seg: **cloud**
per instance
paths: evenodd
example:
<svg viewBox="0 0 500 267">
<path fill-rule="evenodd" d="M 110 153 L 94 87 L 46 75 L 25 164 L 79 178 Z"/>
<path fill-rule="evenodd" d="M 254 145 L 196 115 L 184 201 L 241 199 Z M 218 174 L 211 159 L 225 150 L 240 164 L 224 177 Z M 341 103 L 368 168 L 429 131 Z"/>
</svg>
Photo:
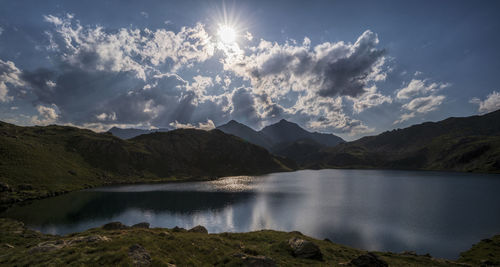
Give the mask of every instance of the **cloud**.
<svg viewBox="0 0 500 267">
<path fill-rule="evenodd" d="M 3 35 L 1 34 L 5 31 L 4 30 L 0 25 L 0 35 Z"/>
<path fill-rule="evenodd" d="M 57 120 L 59 116 L 59 112 L 58 107 L 54 104 L 53 104 L 49 106 L 38 105 L 36 108 L 37 112 L 38 110 L 38 115 L 36 115 L 31 118 L 31 122 L 36 125 L 43 125 L 54 124 Z"/>
<path fill-rule="evenodd" d="M 214 129 L 215 129 L 215 125 L 213 121 L 209 119 L 205 122 L 200 122 L 196 124 L 187 123 L 185 124 L 180 123 L 176 121 L 169 124 L 172 128 L 173 127 L 177 129 L 182 128 L 194 129 L 198 129 L 208 131 Z"/>
<path fill-rule="evenodd" d="M 224 69 L 250 82 L 252 94 L 258 99 L 264 99 L 254 103 L 253 108 L 261 120 L 269 120 L 266 114 L 275 116 L 279 110 L 281 116 L 295 116 L 299 114 L 303 117 L 308 117 L 307 121 L 321 120 L 314 123 L 308 123 L 308 127 L 316 129 L 325 129 L 343 132 L 361 128 L 365 131 L 371 130 L 360 122 L 352 119 L 343 112 L 341 107 L 337 107 L 338 97 L 347 97 L 355 102 L 355 108 L 357 112 L 378 105 L 392 101 L 390 97 L 378 93 L 372 83 L 385 80 L 387 72 L 385 65 L 385 50 L 376 48 L 379 41 L 376 34 L 368 30 L 359 37 L 354 44 L 341 42 L 332 43 L 328 42 L 312 47 L 310 39 L 306 37 L 301 45 L 291 40 L 282 45 L 261 39 L 258 45 L 240 53 L 232 54 L 223 59 Z"/>
<path fill-rule="evenodd" d="M 0 59 L 0 102 L 8 102 L 13 100 L 13 96 L 11 96 L 17 92 L 13 92 L 10 90 L 16 90 L 25 85 L 24 81 L 20 78 L 22 73 L 20 69 L 18 69 L 12 61 L 4 61 Z"/>
<path fill-rule="evenodd" d="M 430 83 L 426 80 L 412 79 L 409 84 L 405 87 L 401 89 L 398 90 L 397 93 L 396 97 L 399 99 L 408 99 L 415 96 L 429 93 L 433 93 L 441 89 L 443 89 L 450 86 L 452 84 L 446 83 Z"/>
<path fill-rule="evenodd" d="M 257 47 L 251 48 L 255 53 L 235 59 L 225 60 L 225 69 L 230 70 L 242 77 L 251 81 L 252 86 L 259 90 L 264 91 L 273 97 L 285 93 L 290 90 L 312 90 L 317 94 L 324 97 L 347 96 L 359 96 L 365 92 L 365 87 L 369 82 L 384 78 L 379 63 L 383 61 L 384 50 L 377 49 L 378 40 L 377 35 L 370 31 L 365 31 L 354 44 L 340 42 L 334 43 L 326 42 L 310 49 L 310 41 L 307 37 L 301 45 L 287 43 L 283 45 L 262 40 Z"/>
<path fill-rule="evenodd" d="M 353 101 L 353 109 L 355 113 L 359 113 L 367 109 L 384 104 L 385 103 L 392 103 L 392 99 L 390 96 L 386 96 L 376 92 L 376 87 L 374 87 L 358 98 L 348 98 Z"/>
<path fill-rule="evenodd" d="M 398 120 L 394 121 L 393 125 L 394 124 L 398 124 L 406 121 L 410 119 L 415 117 L 416 115 L 415 111 L 410 113 L 403 113 Z"/>
<path fill-rule="evenodd" d="M 132 72 L 139 78 L 145 80 L 148 73 L 158 74 L 157 67 L 162 64 L 170 63 L 172 72 L 189 65 L 197 62 L 202 62 L 213 56 L 215 47 L 203 25 L 198 23 L 193 27 L 183 27 L 177 33 L 163 29 L 153 31 L 146 28 L 142 30 L 122 28 L 114 31 L 107 31 L 100 26 L 82 26 L 78 21 L 74 21 L 72 14 L 61 18 L 48 14 L 44 19 L 55 26 L 55 33 L 48 32 L 51 43 L 49 47 L 58 50 L 62 60 L 66 63 L 84 70 L 95 71 L 128 72 Z"/>
<path fill-rule="evenodd" d="M 428 113 L 428 112 L 436 110 L 439 105 L 441 105 L 446 96 L 443 95 L 430 95 L 432 96 L 422 97 L 416 98 L 411 101 L 408 103 L 403 105 L 403 108 L 410 111 L 421 113 Z"/>
<path fill-rule="evenodd" d="M 488 95 L 484 101 L 482 101 L 478 98 L 471 98 L 470 103 L 476 104 L 479 106 L 477 110 L 481 113 L 486 113 L 494 111 L 500 109 L 500 93 L 495 91 L 494 91 Z"/>
<path fill-rule="evenodd" d="M 149 14 L 147 12 L 143 11 L 140 12 L 141 16 L 143 16 L 145 18 L 149 18 Z"/>
</svg>

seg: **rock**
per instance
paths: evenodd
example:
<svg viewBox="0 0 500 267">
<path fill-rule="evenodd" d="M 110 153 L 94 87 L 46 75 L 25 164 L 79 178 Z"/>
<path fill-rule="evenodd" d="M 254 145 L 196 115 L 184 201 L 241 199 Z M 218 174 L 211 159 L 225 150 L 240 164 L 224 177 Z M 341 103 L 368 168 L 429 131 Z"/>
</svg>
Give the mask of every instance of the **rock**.
<svg viewBox="0 0 500 267">
<path fill-rule="evenodd" d="M 188 232 L 202 233 L 207 234 L 208 234 L 208 232 L 206 228 L 203 226 L 200 225 L 196 226 L 188 230 Z"/>
<path fill-rule="evenodd" d="M 14 249 L 14 246 L 10 244 L 6 243 L 5 242 L 5 247 L 8 248 L 12 249 L 13 247 Z"/>
<path fill-rule="evenodd" d="M 56 241 L 48 241 L 40 243 L 36 246 L 30 249 L 28 252 L 31 253 L 46 252 L 51 251 L 62 248 L 66 245 L 64 240 L 58 240 Z"/>
<path fill-rule="evenodd" d="M 180 227 L 176 226 L 171 230 L 174 232 L 186 232 L 188 231 L 184 228 L 182 228 Z"/>
<path fill-rule="evenodd" d="M 302 235 L 300 236 L 304 235 L 300 232 L 298 231 L 292 231 L 288 233 L 291 233 L 289 234 L 298 235 Z"/>
<path fill-rule="evenodd" d="M 131 226 L 133 228 L 140 228 L 149 229 L 150 225 L 148 222 L 140 222 L 142 223 L 138 223 Z"/>
<path fill-rule="evenodd" d="M 276 264 L 274 260 L 268 257 L 260 255 L 256 256 L 247 255 L 242 253 L 238 253 L 233 255 L 233 256 L 241 259 L 243 263 L 243 266 L 256 267 L 272 267 L 276 266 Z"/>
<path fill-rule="evenodd" d="M 129 247 L 128 255 L 132 260 L 135 266 L 147 266 L 151 265 L 151 257 L 149 253 L 145 250 L 145 248 L 138 244 L 135 244 Z"/>
<path fill-rule="evenodd" d="M 387 262 L 386 262 L 381 259 L 375 254 L 371 253 L 367 253 L 367 254 L 362 255 L 352 260 L 351 260 L 350 264 L 353 266 L 360 267 L 386 267 L 388 266 Z"/>
<path fill-rule="evenodd" d="M 111 222 L 102 226 L 103 229 L 106 230 L 114 230 L 125 229 L 129 227 L 125 225 L 120 222 Z"/>
<path fill-rule="evenodd" d="M 330 239 L 326 238 L 323 240 L 330 243 L 333 243 Z"/>
<path fill-rule="evenodd" d="M 292 250 L 292 255 L 299 258 L 316 259 L 321 260 L 322 258 L 322 254 L 318 246 L 312 242 L 302 239 L 295 237 L 291 238 L 288 242 L 289 245 Z"/>
</svg>

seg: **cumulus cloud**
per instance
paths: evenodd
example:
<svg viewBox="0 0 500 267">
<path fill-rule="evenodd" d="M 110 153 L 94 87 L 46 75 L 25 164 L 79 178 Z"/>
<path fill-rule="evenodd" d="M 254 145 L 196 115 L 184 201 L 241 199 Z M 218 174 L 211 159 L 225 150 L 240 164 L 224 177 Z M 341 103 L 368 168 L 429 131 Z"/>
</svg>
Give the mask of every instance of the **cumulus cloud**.
<svg viewBox="0 0 500 267">
<path fill-rule="evenodd" d="M 154 68 L 161 64 L 171 63 L 172 72 L 183 66 L 188 66 L 193 63 L 205 61 L 214 54 L 214 46 L 202 23 L 192 27 L 184 27 L 177 33 L 163 29 L 153 31 L 146 28 L 142 30 L 136 29 L 121 28 L 112 32 L 107 31 L 99 26 L 83 26 L 70 15 L 63 17 L 58 17 L 51 15 L 46 15 L 44 20 L 55 25 L 55 33 L 49 32 L 51 48 L 58 49 L 64 62 L 82 69 L 103 71 L 124 72 L 132 72 L 139 78 L 145 80 L 148 72 L 156 73 Z"/>
<path fill-rule="evenodd" d="M 54 124 L 57 120 L 59 116 L 59 112 L 58 107 L 54 104 L 53 104 L 49 106 L 38 105 L 36 108 L 38 115 L 36 115 L 31 118 L 31 122 L 36 125 L 43 125 Z"/>
<path fill-rule="evenodd" d="M 377 90 L 375 86 L 371 87 L 367 92 L 360 96 L 361 97 L 355 98 L 349 97 L 350 100 L 353 101 L 353 109 L 355 113 L 359 113 L 369 108 L 381 105 L 385 103 L 392 103 L 392 99 L 390 96 L 386 96 L 382 94 L 377 92 Z"/>
<path fill-rule="evenodd" d="M 481 113 L 486 113 L 494 111 L 500 109 L 500 93 L 495 91 L 494 91 L 488 95 L 484 101 L 482 101 L 478 98 L 471 98 L 470 103 L 476 104 L 479 106 L 477 110 Z"/>
<path fill-rule="evenodd" d="M 254 47 L 250 47 L 248 51 L 226 57 L 223 62 L 225 69 L 250 82 L 252 93 L 258 99 L 265 99 L 265 101 L 257 101 L 255 108 L 261 118 L 265 119 L 264 110 L 282 111 L 284 115 L 300 114 L 309 117 L 309 120 L 321 120 L 314 123 L 308 123 L 309 127 L 317 129 L 333 129 L 337 131 L 346 131 L 362 125 L 359 121 L 352 120 L 340 109 L 334 106 L 339 101 L 337 97 L 348 97 L 355 102 L 355 108 L 357 112 L 378 105 L 390 102 L 391 98 L 378 93 L 372 83 L 385 80 L 387 71 L 385 64 L 385 50 L 376 48 L 379 41 L 376 34 L 368 30 L 363 33 L 354 43 L 339 42 L 335 43 L 326 42 L 311 48 L 311 41 L 306 37 L 301 45 L 294 41 L 290 41 L 282 45 L 262 40 Z M 276 112 L 266 112 L 271 115 Z"/>
<path fill-rule="evenodd" d="M 9 89 L 17 89 L 25 85 L 25 84 L 21 77 L 22 72 L 15 65 L 12 61 L 4 61 L 0 59 L 0 102 L 8 102 L 13 100 L 13 96 L 12 96 L 14 92 L 10 92 Z"/>
<path fill-rule="evenodd" d="M 426 80 L 412 79 L 409 84 L 405 87 L 397 91 L 397 95 L 396 95 L 398 99 L 408 99 L 415 96 L 424 94 L 433 93 L 441 89 L 443 89 L 450 86 L 450 84 L 448 83 L 430 83 Z"/>
<path fill-rule="evenodd" d="M 379 63 L 383 61 L 384 50 L 375 48 L 379 41 L 376 34 L 370 31 L 365 31 L 354 44 L 341 42 L 335 43 L 325 42 L 311 49 L 310 41 L 307 37 L 301 45 L 287 43 L 282 45 L 261 40 L 258 46 L 253 48 L 254 53 L 238 58 L 233 58 L 225 61 L 225 69 L 230 70 L 242 77 L 251 81 L 252 86 L 259 90 L 264 91 L 272 96 L 284 94 L 289 90 L 312 90 L 319 95 L 324 97 L 347 96 L 358 96 L 365 92 L 365 86 L 370 82 L 379 79 L 383 79 L 382 70 Z"/>
<path fill-rule="evenodd" d="M 208 131 L 214 129 L 215 129 L 215 125 L 213 121 L 209 119 L 205 122 L 200 122 L 196 124 L 188 123 L 183 124 L 176 121 L 170 123 L 170 126 L 177 129 L 182 128 L 194 129 L 198 129 Z"/>
</svg>

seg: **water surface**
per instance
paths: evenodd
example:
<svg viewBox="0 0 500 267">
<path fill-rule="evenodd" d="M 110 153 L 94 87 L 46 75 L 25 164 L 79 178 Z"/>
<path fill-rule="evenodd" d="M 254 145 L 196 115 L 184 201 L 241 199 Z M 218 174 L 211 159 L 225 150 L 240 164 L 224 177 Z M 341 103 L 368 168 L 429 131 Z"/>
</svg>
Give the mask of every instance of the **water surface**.
<svg viewBox="0 0 500 267">
<path fill-rule="evenodd" d="M 34 202 L 26 206 L 13 208 L 1 215 L 22 220 L 30 227 L 46 233 L 63 234 L 85 230 L 112 221 L 120 221 L 129 225 L 144 221 L 148 222 L 154 227 L 179 227 L 189 228 L 199 224 L 205 226 L 209 232 L 243 232 L 264 229 L 271 229 L 287 231 L 297 230 L 319 239 L 328 238 L 335 242 L 361 249 L 398 252 L 410 250 L 435 256 L 453 259 L 480 240 L 500 233 L 500 175 L 491 175 L 433 172 L 366 170 L 330 170 L 308 171 L 279 173 L 256 177 L 230 177 L 210 182 L 204 182 L 114 186 L 81 191 Z"/>
</svg>

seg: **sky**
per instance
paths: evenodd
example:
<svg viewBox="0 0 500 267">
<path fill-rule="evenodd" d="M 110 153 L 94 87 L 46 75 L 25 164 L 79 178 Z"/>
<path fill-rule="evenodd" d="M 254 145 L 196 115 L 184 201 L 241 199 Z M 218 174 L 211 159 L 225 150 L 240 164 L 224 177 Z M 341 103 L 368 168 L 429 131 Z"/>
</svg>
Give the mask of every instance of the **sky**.
<svg viewBox="0 0 500 267">
<path fill-rule="evenodd" d="M 209 129 L 234 119 L 257 130 L 283 119 L 297 123 L 307 130 L 335 134 L 349 140 L 427 121 L 437 121 L 445 118 L 483 114 L 500 108 L 500 18 L 500 1 L 185 1 L 0 1 L 0 120 L 20 125 L 37 125 L 60 124 L 105 131 L 114 126 L 125 128 L 175 128 L 190 127 Z"/>
</svg>

